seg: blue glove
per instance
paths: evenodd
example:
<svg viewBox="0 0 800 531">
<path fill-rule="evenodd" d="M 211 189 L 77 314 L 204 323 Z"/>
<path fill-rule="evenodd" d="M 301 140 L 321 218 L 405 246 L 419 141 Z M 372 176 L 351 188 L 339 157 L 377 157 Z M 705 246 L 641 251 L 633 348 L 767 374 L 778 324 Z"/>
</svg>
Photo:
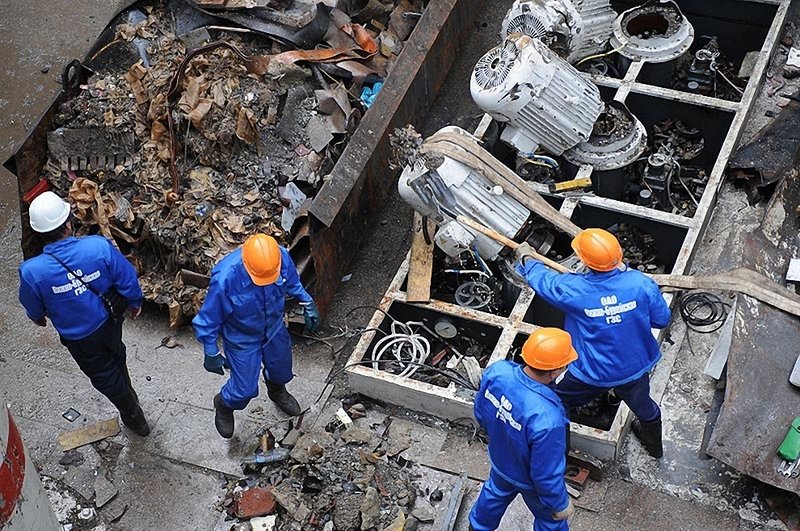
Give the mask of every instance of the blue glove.
<svg viewBox="0 0 800 531">
<path fill-rule="evenodd" d="M 203 366 L 206 371 L 217 374 L 224 375 L 224 368 L 231 369 L 227 360 L 217 349 L 216 353 L 209 353 L 207 350 L 205 353 Z"/>
<path fill-rule="evenodd" d="M 320 313 L 314 301 L 311 301 L 307 303 L 303 303 L 303 314 L 305 322 L 305 330 L 312 332 L 316 330 L 320 322 Z"/>
</svg>

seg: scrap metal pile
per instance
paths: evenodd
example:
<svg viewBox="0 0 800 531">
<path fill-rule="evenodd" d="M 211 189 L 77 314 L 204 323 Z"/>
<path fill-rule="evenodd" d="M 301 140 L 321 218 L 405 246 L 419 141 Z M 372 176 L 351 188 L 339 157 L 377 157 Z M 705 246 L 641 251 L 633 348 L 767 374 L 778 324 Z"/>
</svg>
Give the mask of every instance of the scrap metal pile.
<svg viewBox="0 0 800 531">
<path fill-rule="evenodd" d="M 393 426 L 391 417 L 379 414 L 377 405 L 370 411 L 362 404 L 346 399 L 344 406 L 324 429 L 305 431 L 290 426 L 275 446 L 272 432 L 268 431 L 253 456 L 246 459 L 244 464 L 245 478 L 229 482 L 227 494 L 219 507 L 229 516 L 226 529 L 316 530 L 397 530 L 408 529 L 412 521 L 433 522 L 430 506 L 419 498 L 430 495 L 415 484 L 417 466 L 402 455 L 413 444 L 409 434 Z"/>
<path fill-rule="evenodd" d="M 296 219 L 305 215 L 304 207 L 329 174 L 348 139 L 390 71 L 423 8 L 422 0 L 374 0 L 359 9 L 344 1 L 341 9 L 299 2 L 269 2 L 269 6 L 232 6 L 169 0 L 146 3 L 120 16 L 110 41 L 98 49 L 87 65 L 95 71 L 79 88 L 78 93 L 59 108 L 55 130 L 48 134 L 49 157 L 44 178 L 74 205 L 78 234 L 99 233 L 113 240 L 137 267 L 146 299 L 169 306 L 172 324 L 196 312 L 202 302 L 203 290 L 183 284 L 178 271 L 185 269 L 205 276 L 219 259 L 240 245 L 248 234 L 265 231 L 290 246 L 302 231 Z M 308 22 L 292 34 L 274 23 L 255 22 L 262 11 L 276 21 Z"/>
</svg>

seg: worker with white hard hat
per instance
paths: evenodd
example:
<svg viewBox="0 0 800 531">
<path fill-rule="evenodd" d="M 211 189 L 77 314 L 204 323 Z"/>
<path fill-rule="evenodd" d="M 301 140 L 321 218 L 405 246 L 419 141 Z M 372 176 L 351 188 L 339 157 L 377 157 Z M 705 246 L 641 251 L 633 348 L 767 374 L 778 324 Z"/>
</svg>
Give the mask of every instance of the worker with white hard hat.
<svg viewBox="0 0 800 531">
<path fill-rule="evenodd" d="M 70 205 L 52 192 L 46 191 L 32 200 L 29 210 L 30 226 L 45 243 L 42 254 L 24 261 L 19 268 L 20 280 L 19 299 L 31 320 L 39 326 L 45 327 L 49 318 L 69 352 L 95 388 L 109 399 L 119 410 L 123 423 L 140 436 L 146 436 L 150 429 L 132 385 L 126 362 L 126 347 L 122 340 L 122 324 L 126 307 L 129 315 L 136 316 L 141 312 L 143 296 L 134 267 L 109 240 L 101 236 L 74 237 L 72 233 Z"/>
</svg>

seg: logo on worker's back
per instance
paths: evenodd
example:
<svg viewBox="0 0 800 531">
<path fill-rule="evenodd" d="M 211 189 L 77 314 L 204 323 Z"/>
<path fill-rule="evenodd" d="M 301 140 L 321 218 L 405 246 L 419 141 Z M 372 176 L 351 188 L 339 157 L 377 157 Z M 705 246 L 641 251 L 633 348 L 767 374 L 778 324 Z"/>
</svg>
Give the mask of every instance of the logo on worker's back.
<svg viewBox="0 0 800 531">
<path fill-rule="evenodd" d="M 67 273 L 67 279 L 70 283 L 51 287 L 54 294 L 59 294 L 68 292 L 74 289 L 74 295 L 78 296 L 88 290 L 86 284 L 93 281 L 100 277 L 101 275 L 99 270 L 88 275 L 84 276 L 81 269 L 76 269 L 75 275 L 71 272 Z"/>
<path fill-rule="evenodd" d="M 519 422 L 515 421 L 511 413 L 513 405 L 503 394 L 499 400 L 486 388 L 484 397 L 497 409 L 496 417 L 509 425 L 517 431 L 521 431 L 521 425 Z"/>
<path fill-rule="evenodd" d="M 585 314 L 589 317 L 596 318 L 605 318 L 607 324 L 611 324 L 622 323 L 622 314 L 637 309 L 637 304 L 636 300 L 624 303 L 619 303 L 616 295 L 609 295 L 600 298 L 600 302 L 603 306 L 602 308 L 584 309 Z"/>
</svg>

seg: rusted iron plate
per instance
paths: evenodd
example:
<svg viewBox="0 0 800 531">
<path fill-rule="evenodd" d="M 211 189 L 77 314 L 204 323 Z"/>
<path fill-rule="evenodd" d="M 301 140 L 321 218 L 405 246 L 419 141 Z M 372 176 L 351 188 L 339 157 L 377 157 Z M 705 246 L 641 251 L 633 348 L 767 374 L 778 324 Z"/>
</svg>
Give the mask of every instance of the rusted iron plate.
<svg viewBox="0 0 800 531">
<path fill-rule="evenodd" d="M 759 131 L 749 143 L 739 148 L 729 162 L 729 170 L 734 180 L 745 180 L 750 191 L 748 195 L 753 203 L 761 199 L 767 188 L 781 179 L 788 169 L 797 166 L 800 143 L 800 93 L 798 93 L 770 124 Z"/>
<path fill-rule="evenodd" d="M 309 209 L 312 219 L 311 253 L 314 261 L 316 281 L 314 288 L 315 297 L 322 312 L 327 309 L 377 209 L 395 182 L 398 175 L 387 167 L 390 154 L 389 134 L 396 128 L 409 124 L 420 125 L 443 82 L 462 42 L 468 34 L 481 6 L 481 0 L 440 0 L 429 4 L 397 61 L 386 83 L 354 134 L 332 172 L 333 178 L 323 186 Z"/>
<path fill-rule="evenodd" d="M 749 298 L 740 295 L 737 300 L 734 331 L 728 359 L 725 399 L 708 446 L 707 453 L 743 473 L 770 485 L 800 493 L 800 478 L 787 478 L 776 471 L 781 460 L 775 454 L 792 421 L 800 412 L 800 390 L 789 383 L 788 378 L 799 352 L 786 346 L 800 344 L 800 322 L 797 318 Z M 794 209 L 800 196 L 800 183 L 793 179 L 783 181 L 774 197 L 761 228 L 746 236 L 742 250 L 741 266 L 753 269 L 769 276 L 775 281 L 781 282 L 788 264 L 796 235 L 800 227 Z"/>
</svg>

